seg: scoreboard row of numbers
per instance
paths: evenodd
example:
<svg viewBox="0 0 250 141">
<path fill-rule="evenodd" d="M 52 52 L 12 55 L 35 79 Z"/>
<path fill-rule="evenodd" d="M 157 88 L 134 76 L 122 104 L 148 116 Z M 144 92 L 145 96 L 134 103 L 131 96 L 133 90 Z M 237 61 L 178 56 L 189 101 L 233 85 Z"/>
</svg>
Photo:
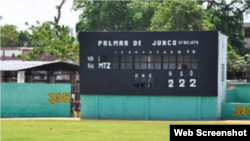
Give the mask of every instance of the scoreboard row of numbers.
<svg viewBox="0 0 250 141">
<path fill-rule="evenodd" d="M 90 69 L 96 69 L 94 68 L 101 69 L 140 69 L 145 70 L 143 69 L 158 70 L 162 70 L 160 69 L 169 70 L 167 69 L 174 70 L 176 69 L 181 70 L 191 69 L 195 70 L 198 69 L 198 59 L 196 55 L 119 55 L 113 56 L 104 55 L 96 57 L 96 59 L 98 59 L 98 64 L 96 65 L 93 63 L 95 59 L 95 58 L 94 56 L 88 56 L 86 59 L 88 60 L 87 64 L 87 68 Z"/>
<path fill-rule="evenodd" d="M 175 79 L 170 77 L 173 76 L 172 70 L 168 72 L 169 77 L 170 78 L 166 79 L 166 84 L 168 88 L 181 87 L 179 88 L 190 87 L 196 87 L 196 79 L 192 78 L 188 79 L 181 78 L 177 78 Z M 138 75 L 140 74 L 135 74 L 134 79 L 134 86 L 137 87 L 147 87 L 152 88 L 154 85 L 154 79 L 152 74 L 150 74 L 147 76 L 144 74 Z M 191 72 L 190 70 L 190 76 L 192 77 L 194 75 L 192 70 Z M 181 70 L 180 75 L 181 76 L 183 76 L 183 72 Z"/>
<path fill-rule="evenodd" d="M 154 55 L 159 55 L 163 54 L 161 55 L 174 54 L 195 54 L 197 53 L 196 50 L 167 50 L 169 51 L 165 50 L 164 51 L 154 50 L 150 50 L 148 51 L 144 50 L 140 51 L 136 50 L 134 51 L 130 50 L 126 51 L 123 50 L 119 51 L 115 50 L 114 53 L 115 55 L 119 54 L 120 55 L 125 55 L 123 54 L 130 55 L 138 55 L 140 54 L 145 55 L 143 54 L 151 55 L 156 54 Z"/>
<path fill-rule="evenodd" d="M 180 87 L 178 88 L 192 87 L 196 87 L 196 79 L 175 79 L 177 80 L 171 79 L 167 79 L 166 82 L 167 82 L 166 85 L 168 88 Z M 154 79 L 152 78 L 147 78 L 149 79 L 143 78 L 135 78 L 134 81 L 134 86 L 137 87 L 145 87 L 152 88 L 154 85 Z"/>
</svg>

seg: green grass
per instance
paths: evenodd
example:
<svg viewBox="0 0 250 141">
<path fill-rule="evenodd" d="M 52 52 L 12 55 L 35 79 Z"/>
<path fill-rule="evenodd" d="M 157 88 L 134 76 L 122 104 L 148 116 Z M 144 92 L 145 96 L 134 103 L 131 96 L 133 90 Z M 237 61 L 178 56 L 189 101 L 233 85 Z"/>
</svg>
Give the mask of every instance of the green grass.
<svg viewBox="0 0 250 141">
<path fill-rule="evenodd" d="M 147 122 L 111 121 L 90 121 L 86 120 L 80 121 L 62 121 L 56 120 L 42 121 L 33 121 L 11 120 L 1 120 L 1 141 L 165 141 L 169 139 L 169 124 L 165 123 Z"/>
<path fill-rule="evenodd" d="M 114 121 L 92 120 L 71 121 L 51 120 L 32 120 L 28 121 L 18 120 L 1 120 L 1 140 L 4 141 L 169 141 L 169 125 L 176 123 L 166 122 L 161 122 L 147 121 L 143 122 L 139 121 Z M 177 124 L 183 124 L 178 122 Z"/>
<path fill-rule="evenodd" d="M 77 111 L 74 110 L 74 117 L 77 117 Z M 81 112 L 79 112 L 79 117 L 81 114 Z"/>
</svg>

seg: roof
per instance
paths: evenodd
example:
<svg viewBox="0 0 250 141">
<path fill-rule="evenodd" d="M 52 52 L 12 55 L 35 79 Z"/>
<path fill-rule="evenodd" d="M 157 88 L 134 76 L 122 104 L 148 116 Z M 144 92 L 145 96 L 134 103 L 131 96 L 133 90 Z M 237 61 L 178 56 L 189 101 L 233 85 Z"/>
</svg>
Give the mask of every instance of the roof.
<svg viewBox="0 0 250 141">
<path fill-rule="evenodd" d="M 3 71 L 15 71 L 28 70 L 32 69 L 41 70 L 55 70 L 62 69 L 77 70 L 79 69 L 79 65 L 71 63 L 59 61 L 47 62 L 49 61 L 0 61 L 0 66 L 1 66 L 0 70 Z"/>
<path fill-rule="evenodd" d="M 1 47 L 0 51 L 1 50 L 33 50 L 33 48 L 31 47 Z"/>
</svg>

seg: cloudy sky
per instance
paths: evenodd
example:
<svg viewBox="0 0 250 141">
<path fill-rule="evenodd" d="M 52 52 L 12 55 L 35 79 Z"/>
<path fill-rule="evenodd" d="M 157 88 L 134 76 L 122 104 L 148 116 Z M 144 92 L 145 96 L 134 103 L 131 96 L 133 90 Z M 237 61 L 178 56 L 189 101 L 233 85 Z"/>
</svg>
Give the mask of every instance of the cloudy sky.
<svg viewBox="0 0 250 141">
<path fill-rule="evenodd" d="M 57 16 L 57 11 L 55 7 L 61 3 L 61 0 L 0 0 L 0 15 L 2 16 L 1 25 L 8 24 L 13 24 L 17 26 L 19 30 L 24 30 L 28 27 L 25 24 L 26 21 L 30 24 L 36 24 L 36 21 L 39 21 L 41 23 L 45 21 L 52 21 L 54 20 L 54 16 Z M 78 22 L 78 18 L 81 12 L 80 11 L 74 12 L 76 11 L 71 10 L 71 5 L 72 7 L 73 0 L 66 0 L 65 4 L 63 6 L 61 14 L 61 18 L 59 22 L 69 26 L 72 28 L 75 28 L 75 24 Z"/>
<path fill-rule="evenodd" d="M 2 16 L 2 20 L 0 22 L 1 25 L 8 24 L 13 24 L 17 26 L 19 30 L 24 30 L 27 28 L 25 24 L 26 21 L 30 24 L 35 24 L 37 20 L 38 21 L 42 22 L 47 21 L 52 21 L 54 20 L 54 16 L 57 16 L 57 10 L 54 8 L 61 3 L 61 0 L 0 0 L 0 15 Z M 73 0 L 66 0 L 66 2 L 63 6 L 62 11 L 62 15 L 59 23 L 62 23 L 71 27 L 75 29 L 75 25 L 78 21 L 78 18 L 81 12 L 80 11 L 74 12 L 76 11 L 71 10 L 71 5 L 72 7 Z M 250 14 L 247 19 L 245 16 L 245 22 L 250 22 Z"/>
</svg>

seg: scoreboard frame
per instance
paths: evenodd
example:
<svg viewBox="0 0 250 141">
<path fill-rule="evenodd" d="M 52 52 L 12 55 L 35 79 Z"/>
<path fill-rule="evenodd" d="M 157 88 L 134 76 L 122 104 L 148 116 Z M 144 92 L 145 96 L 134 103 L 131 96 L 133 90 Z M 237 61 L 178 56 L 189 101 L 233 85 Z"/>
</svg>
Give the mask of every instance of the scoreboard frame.
<svg viewBox="0 0 250 141">
<path fill-rule="evenodd" d="M 169 31 L 167 32 L 80 32 L 78 37 L 80 44 L 80 94 L 89 95 L 128 95 L 181 96 L 217 96 L 222 86 L 225 82 L 226 74 L 226 59 L 227 37 L 218 31 Z"/>
</svg>

